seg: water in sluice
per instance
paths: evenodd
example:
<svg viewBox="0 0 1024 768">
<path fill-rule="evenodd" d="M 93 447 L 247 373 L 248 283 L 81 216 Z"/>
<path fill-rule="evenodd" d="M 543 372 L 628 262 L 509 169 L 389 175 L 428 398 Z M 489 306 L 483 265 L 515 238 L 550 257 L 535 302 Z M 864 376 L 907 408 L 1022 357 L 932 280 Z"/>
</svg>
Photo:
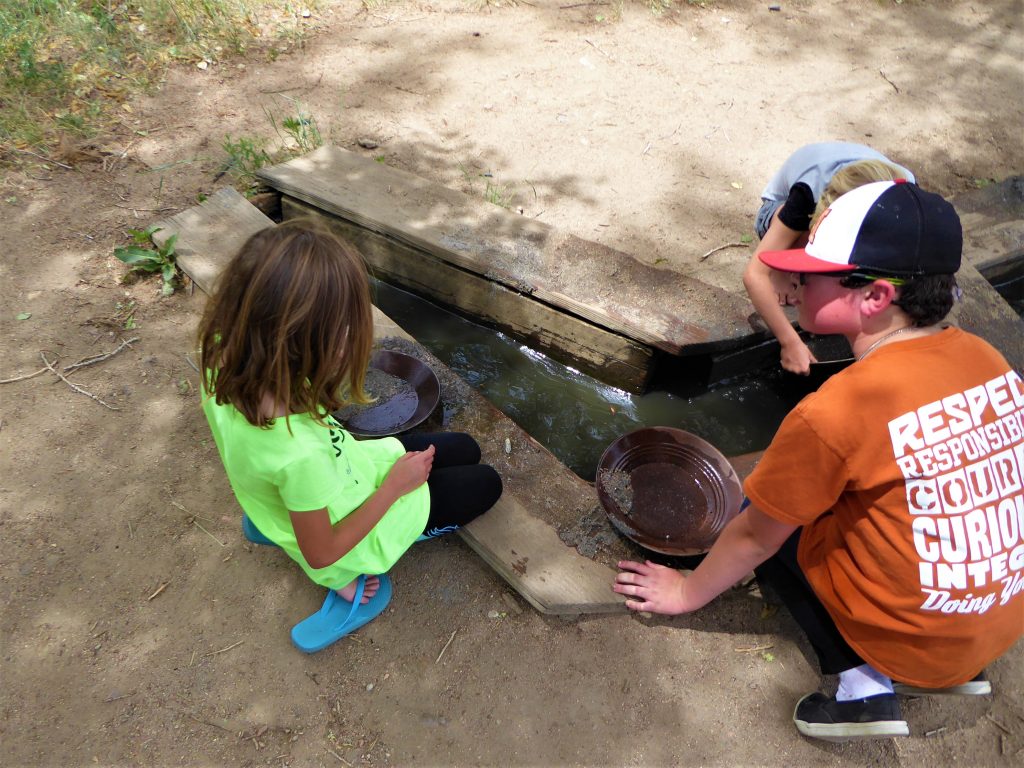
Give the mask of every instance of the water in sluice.
<svg viewBox="0 0 1024 768">
<path fill-rule="evenodd" d="M 678 391 L 691 390 L 687 395 L 656 391 L 639 396 L 611 387 L 561 364 L 494 330 L 472 323 L 425 300 L 384 283 L 375 282 L 375 302 L 381 310 L 582 478 L 593 479 L 601 453 L 616 437 L 642 426 L 671 426 L 685 429 L 709 441 L 728 456 L 764 449 L 794 401 L 770 376 L 740 380 L 695 392 L 683 381 Z"/>
</svg>

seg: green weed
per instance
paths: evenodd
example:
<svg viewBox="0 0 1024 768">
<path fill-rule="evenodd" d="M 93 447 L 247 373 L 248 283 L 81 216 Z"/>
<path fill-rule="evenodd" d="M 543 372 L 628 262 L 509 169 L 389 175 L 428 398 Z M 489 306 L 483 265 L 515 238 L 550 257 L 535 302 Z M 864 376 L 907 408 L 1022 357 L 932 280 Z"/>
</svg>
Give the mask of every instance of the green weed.
<svg viewBox="0 0 1024 768">
<path fill-rule="evenodd" d="M 162 279 L 162 292 L 164 296 L 172 295 L 178 283 L 174 249 L 177 235 L 173 235 L 161 246 L 155 249 L 144 247 L 145 244 L 152 242 L 152 235 L 160 229 L 154 226 L 143 230 L 128 230 L 134 243 L 130 246 L 114 248 L 114 256 L 131 267 L 131 272 L 148 273 L 160 272 Z"/>
<path fill-rule="evenodd" d="M 509 185 L 497 184 L 493 182 L 491 173 L 471 172 L 463 163 L 459 162 L 458 168 L 466 186 L 475 192 L 476 178 L 484 178 L 485 182 L 483 196 L 486 201 L 507 209 L 511 208 L 515 195 L 515 189 Z"/>
<path fill-rule="evenodd" d="M 115 302 L 115 309 L 114 320 L 119 323 L 124 330 L 133 330 L 138 327 L 134 315 L 138 304 L 134 300 L 130 300 L 126 302 Z"/>
<path fill-rule="evenodd" d="M 297 114 L 283 119 L 279 124 L 272 111 L 264 106 L 264 112 L 267 116 L 279 138 L 286 147 L 298 154 L 305 154 L 318 148 L 323 145 L 323 139 L 316 121 L 314 117 L 306 112 L 301 104 L 296 104 Z"/>
<path fill-rule="evenodd" d="M 515 193 L 513 189 L 508 185 L 498 185 L 493 183 L 488 179 L 485 183 L 484 198 L 491 203 L 507 209 L 511 208 Z"/>
<path fill-rule="evenodd" d="M 233 140 L 230 135 L 226 135 L 222 147 L 229 157 L 225 168 L 234 178 L 240 182 L 251 184 L 255 181 L 255 173 L 261 168 L 271 163 L 272 159 L 265 148 L 266 144 L 264 139 L 253 137 L 239 137 Z"/>
</svg>

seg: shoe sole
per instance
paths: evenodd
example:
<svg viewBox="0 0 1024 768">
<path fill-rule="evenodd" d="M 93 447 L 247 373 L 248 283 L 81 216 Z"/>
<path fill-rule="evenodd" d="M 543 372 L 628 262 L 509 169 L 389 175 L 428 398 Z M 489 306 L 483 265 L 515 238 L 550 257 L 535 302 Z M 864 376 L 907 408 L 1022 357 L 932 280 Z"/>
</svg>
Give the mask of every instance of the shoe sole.
<svg viewBox="0 0 1024 768">
<path fill-rule="evenodd" d="M 797 710 L 804 699 L 800 699 L 794 709 L 793 721 L 798 731 L 807 737 L 830 742 L 839 743 L 856 740 L 880 739 L 905 736 L 910 736 L 907 721 L 880 721 L 861 723 L 811 723 L 798 719 Z"/>
<path fill-rule="evenodd" d="M 970 681 L 961 685 L 946 688 L 936 689 L 922 688 L 906 684 L 894 682 L 893 687 L 894 693 L 905 696 L 944 696 L 949 695 L 980 696 L 991 695 L 992 691 L 990 682 L 986 680 Z"/>
<path fill-rule="evenodd" d="M 909 729 L 906 721 L 887 721 L 867 723 L 853 723 L 831 724 L 807 723 L 803 721 L 795 720 L 797 730 L 802 734 L 808 737 L 825 741 L 839 743 L 857 740 L 883 739 L 887 738 L 909 736 Z"/>
</svg>

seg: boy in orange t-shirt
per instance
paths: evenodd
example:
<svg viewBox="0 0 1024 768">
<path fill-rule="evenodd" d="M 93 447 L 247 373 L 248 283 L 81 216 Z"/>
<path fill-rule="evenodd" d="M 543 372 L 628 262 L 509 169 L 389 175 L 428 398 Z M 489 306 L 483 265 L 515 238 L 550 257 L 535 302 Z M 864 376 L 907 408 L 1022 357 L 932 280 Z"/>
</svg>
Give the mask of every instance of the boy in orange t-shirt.
<svg viewBox="0 0 1024 768">
<path fill-rule="evenodd" d="M 778 592 L 814 647 L 823 673 L 840 675 L 837 694 L 811 693 L 797 703 L 793 721 L 804 735 L 833 741 L 908 735 L 896 693 L 987 693 L 991 690 L 981 672 L 1024 635 L 1024 381 L 992 346 L 960 329 L 940 325 L 952 306 L 963 244 L 959 219 L 950 203 L 907 182 L 870 183 L 841 196 L 824 212 L 804 249 L 760 253 L 761 260 L 781 278 L 795 281 L 801 327 L 812 332 L 845 334 L 858 360 L 805 399 L 787 417 L 744 488 L 750 503 L 727 527 L 699 567 L 690 576 L 653 563 L 620 562 L 615 588 L 634 610 L 674 614 L 699 609 L 752 569 Z"/>
</svg>

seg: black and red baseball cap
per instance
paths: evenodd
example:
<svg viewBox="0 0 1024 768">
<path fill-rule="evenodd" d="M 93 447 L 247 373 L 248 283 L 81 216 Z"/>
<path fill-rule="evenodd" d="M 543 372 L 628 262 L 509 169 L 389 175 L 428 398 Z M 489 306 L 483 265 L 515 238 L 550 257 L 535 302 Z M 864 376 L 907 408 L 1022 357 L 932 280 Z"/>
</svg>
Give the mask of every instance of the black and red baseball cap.
<svg viewBox="0 0 1024 768">
<path fill-rule="evenodd" d="M 961 263 L 963 237 L 960 219 L 952 205 L 939 195 L 925 191 L 915 184 L 902 180 L 868 183 L 837 198 L 824 212 L 810 233 L 807 245 L 802 249 L 761 252 L 758 257 L 770 268 L 786 272 L 809 273 L 844 273 L 859 272 L 879 276 L 907 277 L 956 273 Z"/>
</svg>

